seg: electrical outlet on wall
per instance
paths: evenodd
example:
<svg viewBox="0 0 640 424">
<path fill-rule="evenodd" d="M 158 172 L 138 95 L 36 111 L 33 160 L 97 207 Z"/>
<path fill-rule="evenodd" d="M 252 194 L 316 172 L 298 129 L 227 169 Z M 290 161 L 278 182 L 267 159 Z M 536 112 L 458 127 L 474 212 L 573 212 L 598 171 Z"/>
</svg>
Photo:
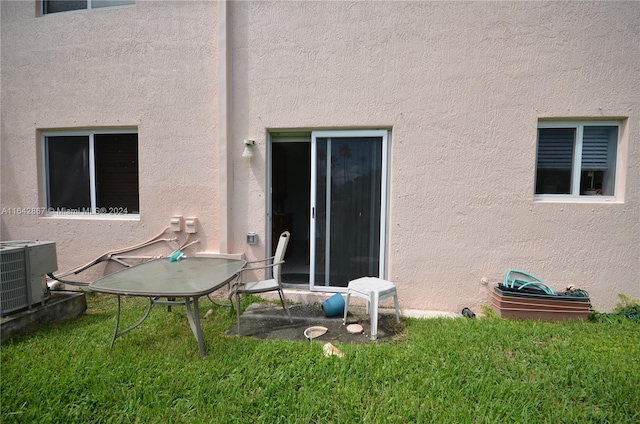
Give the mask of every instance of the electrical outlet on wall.
<svg viewBox="0 0 640 424">
<path fill-rule="evenodd" d="M 190 234 L 197 233 L 198 229 L 198 219 L 195 217 L 189 217 L 185 218 L 185 231 Z"/>
<path fill-rule="evenodd" d="M 175 232 L 179 232 L 183 231 L 183 217 L 181 216 L 172 216 L 170 220 L 170 227 L 171 231 Z"/>
</svg>

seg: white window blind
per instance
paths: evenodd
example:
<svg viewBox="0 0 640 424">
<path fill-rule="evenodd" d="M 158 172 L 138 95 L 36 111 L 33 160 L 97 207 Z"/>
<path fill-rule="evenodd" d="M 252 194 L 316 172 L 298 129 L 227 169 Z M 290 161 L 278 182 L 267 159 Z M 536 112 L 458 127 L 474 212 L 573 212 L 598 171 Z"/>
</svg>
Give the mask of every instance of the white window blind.
<svg viewBox="0 0 640 424">
<path fill-rule="evenodd" d="M 590 126 L 584 128 L 582 154 L 582 170 L 608 170 L 608 158 L 609 142 L 611 131 L 611 127 L 594 127 Z"/>
<path fill-rule="evenodd" d="M 575 135 L 575 128 L 546 128 L 544 129 L 539 129 L 538 148 L 538 168 L 545 169 L 557 169 L 570 170 L 572 167 L 572 163 Z"/>
</svg>

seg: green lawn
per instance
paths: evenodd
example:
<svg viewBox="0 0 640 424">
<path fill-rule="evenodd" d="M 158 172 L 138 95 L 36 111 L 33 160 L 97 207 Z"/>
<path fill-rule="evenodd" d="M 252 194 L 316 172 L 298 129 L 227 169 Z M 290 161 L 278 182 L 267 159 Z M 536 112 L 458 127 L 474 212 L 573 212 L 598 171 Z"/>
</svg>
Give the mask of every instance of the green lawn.
<svg viewBox="0 0 640 424">
<path fill-rule="evenodd" d="M 112 351 L 109 347 L 116 309 L 115 297 L 89 293 L 87 314 L 62 325 L 49 327 L 28 336 L 16 338 L 1 346 L 1 423 L 299 423 L 443 423 L 545 422 L 550 423 L 640 423 L 640 325 L 630 320 L 619 322 L 575 322 L 557 323 L 502 320 L 498 318 L 407 320 L 404 332 L 392 342 L 367 345 L 338 345 L 346 357 L 323 357 L 321 343 L 260 340 L 224 335 L 236 318 L 229 309 L 215 308 L 212 316 L 202 320 L 208 357 L 201 359 L 183 309 L 176 306 L 171 314 L 159 306 L 141 327 L 117 340 Z M 129 298 L 123 300 L 125 324 L 134 322 L 144 310 L 145 300 Z M 212 306 L 204 299 L 201 304 L 202 315 Z"/>
</svg>

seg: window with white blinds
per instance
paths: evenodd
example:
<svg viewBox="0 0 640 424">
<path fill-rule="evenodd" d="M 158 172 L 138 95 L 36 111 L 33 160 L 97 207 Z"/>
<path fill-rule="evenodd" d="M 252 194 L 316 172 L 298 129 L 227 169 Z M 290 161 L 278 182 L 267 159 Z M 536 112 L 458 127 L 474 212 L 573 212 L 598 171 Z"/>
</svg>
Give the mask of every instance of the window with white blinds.
<svg viewBox="0 0 640 424">
<path fill-rule="evenodd" d="M 538 128 L 536 173 L 536 183 L 535 192 L 536 196 L 556 195 L 577 197 L 598 195 L 607 196 L 615 196 L 615 169 L 620 122 L 591 121 L 579 122 L 555 121 L 540 121 Z"/>
</svg>

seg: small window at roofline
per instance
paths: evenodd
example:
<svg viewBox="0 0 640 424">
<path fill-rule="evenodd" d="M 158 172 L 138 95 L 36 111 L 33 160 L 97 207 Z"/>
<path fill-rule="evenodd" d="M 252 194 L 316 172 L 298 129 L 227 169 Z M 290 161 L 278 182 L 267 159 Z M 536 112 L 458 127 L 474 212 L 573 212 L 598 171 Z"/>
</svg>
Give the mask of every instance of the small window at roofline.
<svg viewBox="0 0 640 424">
<path fill-rule="evenodd" d="M 126 5 L 135 4 L 135 0 L 43 0 L 43 14 L 48 14 L 87 9 L 93 9 Z"/>
<path fill-rule="evenodd" d="M 561 195 L 574 197 L 587 196 L 615 196 L 616 168 L 620 122 L 606 122 L 588 121 L 580 122 L 544 121 L 539 123 L 538 130 L 535 195 Z"/>
<path fill-rule="evenodd" d="M 49 214 L 95 214 L 120 215 L 139 214 L 138 138 L 136 132 L 78 132 L 59 134 L 51 133 L 44 136 L 46 158 L 47 208 Z"/>
</svg>

